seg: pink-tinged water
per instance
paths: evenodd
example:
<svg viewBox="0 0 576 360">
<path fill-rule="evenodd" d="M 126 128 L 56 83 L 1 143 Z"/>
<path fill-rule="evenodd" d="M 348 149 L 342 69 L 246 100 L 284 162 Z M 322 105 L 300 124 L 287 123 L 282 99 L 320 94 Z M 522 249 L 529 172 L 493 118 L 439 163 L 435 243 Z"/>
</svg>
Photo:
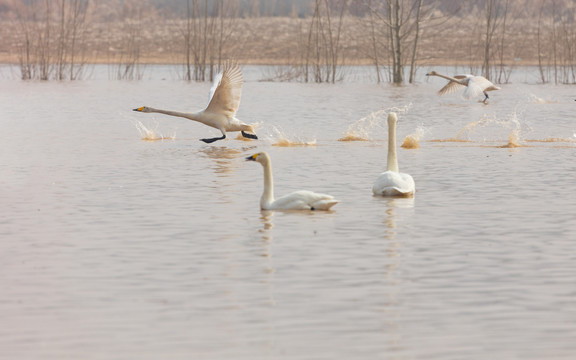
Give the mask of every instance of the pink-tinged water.
<svg viewBox="0 0 576 360">
<path fill-rule="evenodd" d="M 526 84 L 530 69 L 518 80 L 491 94 L 490 105 L 434 94 L 445 82 L 421 78 L 419 85 L 395 87 L 354 80 L 334 85 L 259 82 L 260 68 L 247 67 L 239 119 L 258 124 L 259 141 L 237 140 L 234 133 L 226 140 L 207 145 L 197 139 L 220 135 L 216 130 L 182 119 L 130 111 L 140 105 L 186 111 L 204 107 L 210 84 L 188 83 L 173 78 L 171 68 L 150 67 L 144 81 L 126 82 L 94 78 L 76 82 L 22 82 L 6 76 L 0 83 L 0 320 L 0 359 L 265 359 L 574 359 L 576 355 L 576 95 L 575 87 Z M 262 169 L 258 164 L 245 162 L 244 157 L 266 150 L 272 158 L 277 196 L 299 188 L 328 193 L 342 201 L 329 212 L 261 212 Z M 386 166 L 386 114 L 393 108 L 398 111 L 398 153 L 400 170 L 414 176 L 417 192 L 413 199 L 374 198 L 370 187 Z M 399 147 L 409 134 L 411 146 Z"/>
</svg>

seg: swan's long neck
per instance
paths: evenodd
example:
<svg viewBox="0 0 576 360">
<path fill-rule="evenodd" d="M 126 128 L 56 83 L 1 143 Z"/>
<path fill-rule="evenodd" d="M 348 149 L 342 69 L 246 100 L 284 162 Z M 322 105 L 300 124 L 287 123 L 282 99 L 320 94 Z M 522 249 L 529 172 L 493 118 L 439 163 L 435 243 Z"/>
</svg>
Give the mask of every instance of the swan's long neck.
<svg viewBox="0 0 576 360">
<path fill-rule="evenodd" d="M 274 190 L 272 170 L 271 166 L 270 161 L 267 161 L 262 164 L 264 173 L 264 189 L 261 198 L 261 207 L 266 209 L 266 205 L 271 204 L 274 200 Z"/>
<path fill-rule="evenodd" d="M 457 79 L 449 76 L 437 73 L 434 74 L 434 75 L 448 80 L 454 82 L 458 83 L 462 83 L 462 80 Z"/>
<path fill-rule="evenodd" d="M 399 172 L 397 156 L 396 151 L 396 121 L 388 119 L 388 145 L 387 168 L 388 171 L 392 171 Z"/>
<path fill-rule="evenodd" d="M 150 108 L 151 113 L 152 112 L 159 113 L 171 116 L 187 118 L 188 119 L 201 122 L 199 117 L 200 113 L 186 113 L 160 109 Z"/>
</svg>

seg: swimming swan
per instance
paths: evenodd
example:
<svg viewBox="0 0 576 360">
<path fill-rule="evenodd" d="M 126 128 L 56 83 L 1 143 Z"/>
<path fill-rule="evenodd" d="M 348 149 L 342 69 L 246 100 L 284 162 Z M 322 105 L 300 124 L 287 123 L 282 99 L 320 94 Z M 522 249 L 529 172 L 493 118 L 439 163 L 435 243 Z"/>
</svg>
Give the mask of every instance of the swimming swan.
<svg viewBox="0 0 576 360">
<path fill-rule="evenodd" d="M 409 174 L 401 173 L 399 172 L 398 163 L 396 152 L 396 129 L 397 117 L 396 113 L 392 112 L 388 115 L 388 144 L 387 167 L 387 171 L 383 172 L 377 179 L 373 186 L 373 191 L 374 195 L 400 197 L 412 197 L 415 192 L 415 183 L 413 179 Z"/>
<path fill-rule="evenodd" d="M 481 76 L 476 76 L 468 74 L 460 75 L 456 75 L 452 77 L 440 74 L 434 71 L 432 71 L 425 76 L 437 76 L 449 80 L 449 83 L 439 90 L 438 94 L 441 95 L 448 94 L 457 91 L 462 87 L 466 87 L 463 96 L 466 99 L 470 99 L 478 96 L 483 93 L 485 97 L 483 101 L 485 103 L 489 97 L 487 93 L 489 91 L 499 90 L 502 88 L 495 86 L 492 82 Z"/>
<path fill-rule="evenodd" d="M 264 189 L 260 201 L 260 206 L 262 210 L 328 210 L 339 202 L 330 195 L 322 194 L 304 190 L 296 191 L 274 200 L 274 189 L 270 156 L 265 152 L 260 152 L 246 158 L 247 161 L 254 161 L 258 162 L 263 166 L 264 172 Z"/>
<path fill-rule="evenodd" d="M 159 113 L 172 116 L 182 117 L 199 122 L 220 130 L 223 137 L 201 139 L 204 143 L 209 143 L 226 138 L 226 132 L 240 131 L 244 137 L 252 139 L 259 139 L 256 135 L 249 133 L 254 133 L 253 127 L 242 122 L 234 117 L 237 111 L 240 103 L 243 80 L 242 74 L 237 64 L 227 62 L 224 66 L 222 73 L 218 74 L 210 91 L 209 103 L 205 110 L 194 113 L 186 113 L 157 109 L 145 106 L 133 109 L 135 111 L 149 113 Z"/>
</svg>

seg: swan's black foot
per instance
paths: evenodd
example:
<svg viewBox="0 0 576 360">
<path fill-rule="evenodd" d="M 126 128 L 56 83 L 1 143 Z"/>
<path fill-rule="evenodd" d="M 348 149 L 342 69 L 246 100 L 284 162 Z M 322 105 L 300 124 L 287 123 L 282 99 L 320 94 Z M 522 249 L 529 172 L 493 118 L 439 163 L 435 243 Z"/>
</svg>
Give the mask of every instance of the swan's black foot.
<svg viewBox="0 0 576 360">
<path fill-rule="evenodd" d="M 256 135 L 247 133 L 243 131 L 241 131 L 242 136 L 246 138 L 254 139 L 258 139 L 258 137 Z"/>
<path fill-rule="evenodd" d="M 226 135 L 221 136 L 223 137 L 210 138 L 204 139 L 199 139 L 202 141 L 206 143 L 210 143 L 214 142 L 218 140 L 222 140 L 226 138 Z"/>
</svg>

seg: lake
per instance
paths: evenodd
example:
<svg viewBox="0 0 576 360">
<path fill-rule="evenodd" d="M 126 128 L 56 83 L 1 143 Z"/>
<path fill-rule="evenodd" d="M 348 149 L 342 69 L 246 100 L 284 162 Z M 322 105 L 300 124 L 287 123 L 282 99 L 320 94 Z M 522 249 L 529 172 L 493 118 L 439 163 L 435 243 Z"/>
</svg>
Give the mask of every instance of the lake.
<svg viewBox="0 0 576 360">
<path fill-rule="evenodd" d="M 453 94 L 440 97 L 435 93 L 446 83 L 442 78 L 426 78 L 421 70 L 416 85 L 394 86 L 375 83 L 360 72 L 335 85 L 259 81 L 266 69 L 244 66 L 245 81 L 238 119 L 257 124 L 258 141 L 237 140 L 234 132 L 225 140 L 206 145 L 198 139 L 221 135 L 217 130 L 180 118 L 131 111 L 142 105 L 181 111 L 200 110 L 206 105 L 210 84 L 181 82 L 171 66 L 149 66 L 142 81 L 108 80 L 105 67 L 98 67 L 87 80 L 71 82 L 22 82 L 5 66 L 0 77 L 0 238 L 0 320 L 0 359 L 251 359 L 572 359 L 576 358 L 576 87 L 565 85 L 538 85 L 536 69 L 517 69 L 511 83 L 490 94 L 488 106 Z M 300 188 L 330 194 L 342 201 L 329 212 L 268 212 L 258 209 L 263 177 L 261 165 L 243 159 L 262 150 L 271 155 L 277 197 Z M 400 170 L 413 176 L 417 192 L 411 199 L 373 197 L 371 187 L 386 165 L 387 143 L 386 115 L 392 110 L 398 112 L 398 154 Z M 412 136 L 409 148 L 399 147 L 407 136 Z M 459 69 L 444 69 L 450 75 Z"/>
</svg>

